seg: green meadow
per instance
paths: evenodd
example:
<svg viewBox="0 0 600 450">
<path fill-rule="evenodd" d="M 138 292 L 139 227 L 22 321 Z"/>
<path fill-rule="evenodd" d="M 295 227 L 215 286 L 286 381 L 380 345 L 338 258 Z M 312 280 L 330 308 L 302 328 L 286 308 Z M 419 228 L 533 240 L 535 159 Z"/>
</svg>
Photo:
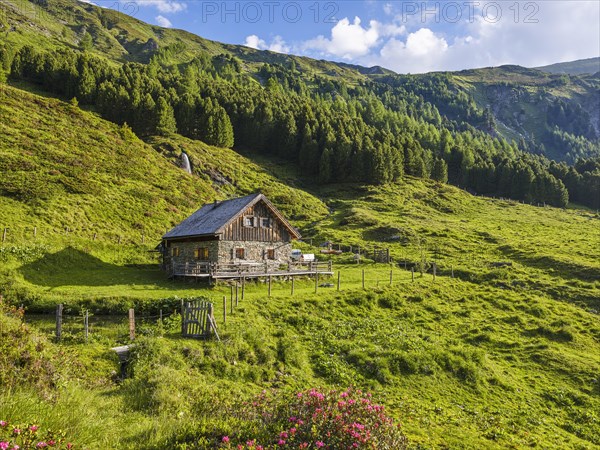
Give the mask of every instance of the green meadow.
<svg viewBox="0 0 600 450">
<path fill-rule="evenodd" d="M 593 449 L 600 446 L 600 323 L 600 217 L 596 211 L 575 207 L 560 209 L 476 196 L 448 185 L 411 177 L 379 187 L 353 184 L 316 186 L 301 177 L 292 165 L 206 145 L 177 136 L 138 140 L 127 127 L 116 126 L 70 104 L 2 86 L 0 229 L 8 229 L 0 249 L 0 293 L 4 296 L 0 321 L 0 419 L 64 430 L 78 448 L 167 449 L 218 448 L 224 435 L 241 440 L 255 438 L 257 431 L 240 410 L 264 389 L 284 397 L 314 387 L 345 389 L 352 386 L 369 391 L 400 424 L 413 449 L 502 449 L 506 448 Z M 270 298 L 265 281 L 245 284 L 244 296 L 222 322 L 223 296 L 230 302 L 231 286 L 169 280 L 159 269 L 155 248 L 164 232 L 206 202 L 262 190 L 306 237 L 298 247 L 321 256 L 318 245 L 326 241 L 355 249 L 389 248 L 393 264 L 378 264 L 366 259 L 357 264 L 350 252 L 332 257 L 335 275 L 318 281 L 297 279 L 292 296 L 290 282 L 273 281 Z M 180 335 L 179 301 L 196 297 L 213 301 L 221 341 L 184 339 Z M 120 364 L 111 347 L 128 343 L 127 309 L 134 307 L 138 319 L 135 342 L 124 380 L 119 378 Z M 55 343 L 52 313 L 58 303 L 65 305 L 65 339 Z M 178 156 L 184 148 L 191 158 L 195 174 L 187 175 L 178 166 Z M 91 313 L 90 338 L 83 337 L 82 313 Z M 24 305 L 24 316 L 10 309 Z"/>
</svg>

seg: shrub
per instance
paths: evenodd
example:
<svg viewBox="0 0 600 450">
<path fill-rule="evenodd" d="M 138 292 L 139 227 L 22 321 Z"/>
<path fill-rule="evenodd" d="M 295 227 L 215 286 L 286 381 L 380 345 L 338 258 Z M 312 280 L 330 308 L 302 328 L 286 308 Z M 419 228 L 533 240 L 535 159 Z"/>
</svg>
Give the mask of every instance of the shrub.
<svg viewBox="0 0 600 450">
<path fill-rule="evenodd" d="M 240 417 L 249 418 L 250 422 L 248 429 L 250 436 L 223 436 L 221 440 L 221 448 L 256 449 L 345 449 L 364 448 L 384 450 L 388 449 L 401 450 L 407 448 L 408 441 L 397 424 L 385 414 L 384 407 L 373 403 L 371 395 L 351 388 L 341 392 L 335 390 L 323 391 L 315 388 L 292 395 L 271 396 L 265 390 L 252 402 L 245 405 L 239 413 Z"/>
<path fill-rule="evenodd" d="M 49 430 L 44 431 L 34 424 L 10 424 L 6 421 L 0 419 L 0 450 L 26 450 L 50 448 L 54 450 L 69 449 L 75 448 L 71 442 L 66 442 L 65 433 L 61 431 L 56 432 Z"/>
</svg>

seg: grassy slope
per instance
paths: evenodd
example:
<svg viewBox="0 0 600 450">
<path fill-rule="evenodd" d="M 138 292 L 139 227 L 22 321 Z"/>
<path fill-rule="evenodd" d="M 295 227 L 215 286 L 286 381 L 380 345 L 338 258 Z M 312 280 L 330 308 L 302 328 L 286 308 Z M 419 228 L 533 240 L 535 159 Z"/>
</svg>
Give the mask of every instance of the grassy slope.
<svg viewBox="0 0 600 450">
<path fill-rule="evenodd" d="M 551 73 L 568 74 L 576 75 L 579 74 L 593 74 L 600 71 L 600 57 L 595 57 L 581 60 L 558 63 L 536 68 L 539 70 Z"/>
<path fill-rule="evenodd" d="M 293 179 L 283 183 L 255 164 L 231 150 L 215 148 L 179 137 L 153 139 L 150 144 L 144 143 L 128 131 L 60 101 L 43 98 L 5 85 L 0 89 L 0 112 L 5 119 L 0 125 L 3 138 L 0 143 L 0 209 L 2 213 L 1 228 L 8 227 L 3 257 L 24 243 L 29 247 L 20 253 L 28 260 L 49 252 L 57 253 L 45 266 L 41 262 L 34 269 L 38 274 L 53 265 L 66 265 L 80 260 L 85 265 L 104 268 L 110 274 L 111 286 L 118 285 L 123 276 L 122 270 L 111 263 L 150 263 L 154 261 L 147 251 L 154 247 L 163 233 L 206 202 L 259 191 L 265 192 L 288 216 L 296 218 L 298 226 L 322 217 L 328 212 L 325 205 L 313 196 L 293 187 Z M 190 176 L 176 166 L 182 148 L 187 151 L 194 167 L 194 175 Z M 155 272 L 148 274 L 126 273 L 124 284 L 135 284 L 155 277 Z M 2 274 L 12 284 L 21 277 L 13 271 L 15 265 L 4 261 Z M 105 284 L 105 280 L 93 282 L 85 272 L 80 275 L 95 286 Z M 62 273 L 66 280 L 75 280 L 73 272 Z M 33 228 L 37 226 L 37 237 L 33 237 Z M 141 245 L 143 235 L 146 244 Z"/>
<path fill-rule="evenodd" d="M 106 349 L 124 338 L 98 328 L 87 346 L 75 336 L 60 347 L 74 353 L 86 374 L 66 383 L 56 404 L 41 402 L 29 392 L 1 395 L 0 415 L 11 420 L 33 420 L 68 429 L 77 441 L 92 448 L 127 447 L 169 448 L 188 433 L 231 433 L 236 430 L 225 404 L 269 386 L 297 388 L 322 384 L 356 384 L 370 389 L 403 421 L 414 444 L 429 448 L 521 448 L 535 445 L 545 448 L 592 448 L 598 444 L 598 386 L 600 330 L 596 316 L 600 308 L 598 216 L 586 211 L 561 211 L 473 197 L 460 190 L 418 180 L 382 187 L 333 186 L 315 193 L 326 198 L 334 214 L 311 226 L 326 213 L 325 205 L 313 195 L 287 185 L 300 185 L 292 168 L 253 162 L 229 150 L 217 149 L 177 137 L 141 142 L 124 130 L 66 104 L 5 87 L 0 91 L 2 190 L 11 194 L 0 197 L 1 217 L 10 230 L 0 261 L 9 300 L 29 299 L 37 303 L 78 300 L 97 297 L 148 298 L 206 294 L 219 304 L 226 287 L 210 291 L 195 285 L 165 283 L 146 252 L 166 228 L 206 201 L 262 188 L 308 233 L 352 245 L 389 245 L 395 258 L 413 263 L 437 261 L 440 276 L 434 285 L 429 274 L 412 284 L 409 273 L 395 269 L 396 287 L 384 288 L 388 267 L 367 266 L 367 292 L 360 290 L 360 267 L 342 267 L 344 293 L 322 290 L 318 297 L 311 294 L 311 282 L 299 283 L 296 298 L 289 299 L 289 286 L 276 284 L 273 299 L 265 299 L 265 286 L 253 286 L 222 332 L 224 344 L 181 341 L 175 324 L 162 340 L 151 337 L 161 331 L 149 326 L 138 331 L 150 348 L 130 381 L 119 387 L 109 379 L 116 362 Z M 145 57 L 135 39 L 143 44 L 156 28 L 131 20 L 112 27 L 138 59 Z M 15 39 L 46 46 L 50 41 L 31 31 L 49 30 L 56 46 L 62 45 L 62 29 L 24 19 Z M 182 147 L 189 152 L 197 172 L 192 178 L 173 165 Z M 123 58 L 123 44 L 109 36 L 100 40 L 115 60 Z M 84 5 L 75 4 L 73 24 L 88 16 Z M 69 27 L 65 35 L 76 45 L 76 28 Z M 33 225 L 39 226 L 37 243 L 30 242 Z M 495 262 L 512 262 L 512 267 L 493 267 Z M 143 229 L 148 245 L 138 246 Z M 127 245 L 115 245 L 119 234 Z M 458 278 L 448 279 L 451 266 Z M 52 324 L 40 327 L 51 334 Z M 97 231 L 98 241 L 89 239 Z"/>
<path fill-rule="evenodd" d="M 146 144 L 87 112 L 8 87 L 2 91 L 3 125 L 3 187 L 10 183 L 16 193 L 40 192 L 36 201 L 0 196 L 2 213 L 14 232 L 38 224 L 38 242 L 11 241 L 2 253 L 2 271 L 10 281 L 9 300 L 18 294 L 40 305 L 107 296 L 119 299 L 206 295 L 215 301 L 224 344 L 181 341 L 176 321 L 161 340 L 151 337 L 162 332 L 146 324 L 138 332 L 150 349 L 140 357 L 134 377 L 122 386 L 112 383 L 109 371 L 117 367 L 107 348 L 124 340 L 126 327 L 95 326 L 91 344 L 82 344 L 80 325 L 71 325 L 63 348 L 76 355 L 81 366 L 77 381 L 66 382 L 56 404 L 32 402 L 30 391 L 3 396 L 0 414 L 13 420 L 33 420 L 68 429 L 76 440 L 89 447 L 168 448 L 191 434 L 208 439 L 236 431 L 226 404 L 267 387 L 300 388 L 317 385 L 359 385 L 372 391 L 403 421 L 414 446 L 464 448 L 522 448 L 537 444 L 545 448 L 592 448 L 600 442 L 597 427 L 600 328 L 597 321 L 600 293 L 599 217 L 589 211 L 542 208 L 472 196 L 456 188 L 409 178 L 404 183 L 380 187 L 332 186 L 318 191 L 331 208 L 331 216 L 315 196 L 281 183 L 300 184 L 293 168 L 262 159 L 254 163 L 232 151 L 213 148 L 180 138 L 155 138 Z M 229 288 L 206 289 L 199 285 L 167 282 L 153 265 L 127 266 L 123 264 L 150 261 L 144 247 L 130 243 L 139 239 L 139 220 L 151 241 L 166 225 L 196 208 L 189 195 L 204 199 L 252 190 L 259 186 L 269 191 L 306 234 L 362 247 L 388 245 L 400 266 L 394 269 L 394 286 L 388 288 L 389 266 L 342 266 L 342 293 L 323 288 L 315 297 L 311 281 L 297 283 L 296 296 L 290 300 L 289 285 L 276 283 L 272 299 L 265 299 L 265 285 L 248 285 L 247 296 L 223 328 L 221 300 Z M 439 269 L 435 284 L 430 272 L 411 283 L 410 272 L 402 270 L 404 259 L 426 268 L 436 259 Z M 183 147 L 188 151 L 198 173 L 190 178 L 172 163 Z M 111 239 L 89 240 L 92 229 L 98 229 Z M 361 267 L 367 270 L 367 291 L 360 289 Z M 127 237 L 127 245 L 115 245 L 116 234 Z M 50 334 L 53 323 L 41 321 L 40 328 Z M 513 267 L 494 267 L 496 262 L 511 262 Z M 61 235 L 64 226 L 72 226 L 70 235 Z M 195 401 L 181 403 L 182 394 Z M 216 391 L 217 401 L 204 393 Z M 158 213 L 144 216 L 148 208 Z M 457 278 L 448 278 L 452 267 Z"/>
</svg>

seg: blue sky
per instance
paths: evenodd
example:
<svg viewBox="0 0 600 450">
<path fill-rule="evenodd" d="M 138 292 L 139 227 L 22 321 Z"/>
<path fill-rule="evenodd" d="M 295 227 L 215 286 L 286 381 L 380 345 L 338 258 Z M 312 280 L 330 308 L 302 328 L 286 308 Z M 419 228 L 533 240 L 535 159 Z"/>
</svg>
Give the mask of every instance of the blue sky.
<svg viewBox="0 0 600 450">
<path fill-rule="evenodd" d="M 135 0 L 135 5 L 94 0 L 101 5 L 120 9 L 144 21 L 162 26 L 184 29 L 206 38 L 233 44 L 243 44 L 256 48 L 365 65 L 380 65 L 402 73 L 419 73 L 436 70 L 456 70 L 505 64 L 518 64 L 530 67 L 600 55 L 600 2 L 583 0 L 499 1 L 447 1 L 429 2 L 361 0 L 328 1 L 214 1 L 156 0 Z"/>
</svg>

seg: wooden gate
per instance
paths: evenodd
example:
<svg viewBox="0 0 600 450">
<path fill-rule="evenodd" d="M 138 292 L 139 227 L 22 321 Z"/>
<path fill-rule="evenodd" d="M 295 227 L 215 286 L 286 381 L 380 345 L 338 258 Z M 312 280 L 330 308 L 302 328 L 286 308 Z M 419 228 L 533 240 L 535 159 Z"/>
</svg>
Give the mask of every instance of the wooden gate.
<svg viewBox="0 0 600 450">
<path fill-rule="evenodd" d="M 209 338 L 214 331 L 215 336 L 220 340 L 217 331 L 216 323 L 213 312 L 213 303 L 202 301 L 197 301 L 193 302 L 186 302 L 182 307 L 182 337 L 201 338 Z"/>
</svg>

